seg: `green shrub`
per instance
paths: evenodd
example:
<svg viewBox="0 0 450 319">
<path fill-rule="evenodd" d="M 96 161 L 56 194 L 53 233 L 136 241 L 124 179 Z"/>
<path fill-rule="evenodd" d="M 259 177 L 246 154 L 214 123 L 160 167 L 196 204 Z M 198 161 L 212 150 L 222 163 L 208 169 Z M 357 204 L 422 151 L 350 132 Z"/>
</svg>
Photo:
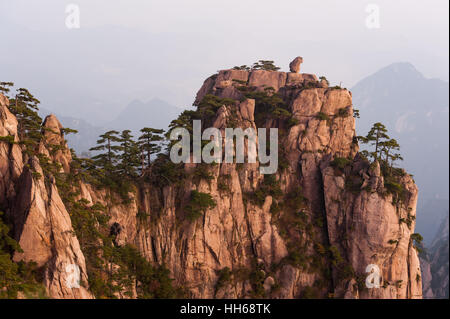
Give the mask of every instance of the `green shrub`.
<svg viewBox="0 0 450 319">
<path fill-rule="evenodd" d="M 292 249 L 289 253 L 285 260 L 288 264 L 292 265 L 292 266 L 300 268 L 304 270 L 307 269 L 307 264 L 308 260 L 306 255 L 297 250 Z"/>
<path fill-rule="evenodd" d="M 332 262 L 334 266 L 337 266 L 343 262 L 344 260 L 341 255 L 339 250 L 335 245 L 334 247 L 333 245 L 329 247 L 329 251 L 331 254 Z"/>
<path fill-rule="evenodd" d="M 410 237 L 410 239 L 413 243 L 414 244 L 414 248 L 420 253 L 424 252 L 423 251 L 423 244 L 422 246 L 423 239 L 422 235 L 421 235 L 418 233 L 413 233 Z"/>
<path fill-rule="evenodd" d="M 330 165 L 335 168 L 342 170 L 348 165 L 351 163 L 351 160 L 350 160 L 346 158 L 340 157 L 336 157 L 331 161 Z"/>
<path fill-rule="evenodd" d="M 36 265 L 34 262 L 14 262 L 12 258 L 15 252 L 23 252 L 18 242 L 9 236 L 10 229 L 4 221 L 4 217 L 2 212 L 0 212 L 0 299 L 11 298 L 9 299 L 17 299 L 19 291 L 27 298 L 45 298 L 45 289 L 41 282 L 43 281 L 42 272 Z"/>
<path fill-rule="evenodd" d="M 191 192 L 189 204 L 185 207 L 186 214 L 186 218 L 190 221 L 195 221 L 205 213 L 207 209 L 210 209 L 216 207 L 216 203 L 210 194 L 199 192 L 196 190 L 192 190 Z"/>
<path fill-rule="evenodd" d="M 227 267 L 224 268 L 218 271 L 218 279 L 215 287 L 216 291 L 224 287 L 230 282 L 232 277 L 232 273 L 230 269 Z"/>
<path fill-rule="evenodd" d="M 271 205 L 270 210 L 271 214 L 276 214 L 281 211 L 280 205 L 276 202 L 278 201 L 273 200 Z"/>
<path fill-rule="evenodd" d="M 305 287 L 301 295 L 301 298 L 304 299 L 318 299 L 319 297 L 319 295 L 316 288 L 308 286 L 306 287 Z"/>
<path fill-rule="evenodd" d="M 124 285 L 117 288 L 121 289 L 126 288 L 131 290 L 134 279 L 139 283 L 134 285 L 139 298 L 146 299 L 150 298 L 165 299 L 180 298 L 184 296 L 184 292 L 180 289 L 173 286 L 173 280 L 170 276 L 170 271 L 163 265 L 154 266 L 143 257 L 135 247 L 128 244 L 122 247 L 114 247 L 113 258 L 114 263 L 121 266 L 121 271 L 116 274 L 115 279 L 116 283 Z"/>
<path fill-rule="evenodd" d="M 254 63 L 252 67 L 252 69 L 258 70 L 258 69 L 270 71 L 278 71 L 280 68 L 276 66 L 275 67 L 274 61 L 268 60 L 259 60 L 259 61 Z"/>
<path fill-rule="evenodd" d="M 271 196 L 275 199 L 279 199 L 283 194 L 282 190 L 281 190 L 279 181 L 277 181 L 275 173 L 271 175 L 265 174 L 263 181 L 260 185 L 258 189 L 252 193 L 248 193 L 249 198 L 251 202 L 259 206 L 263 205 L 267 196 Z"/>
<path fill-rule="evenodd" d="M 230 190 L 229 183 L 229 182 L 231 179 L 231 175 L 227 174 L 220 174 L 217 180 L 217 187 L 219 191 L 223 191 L 225 192 Z"/>
<path fill-rule="evenodd" d="M 324 80 L 327 84 L 328 86 L 329 84 L 329 82 L 325 76 L 321 76 L 320 75 L 319 80 Z"/>
<path fill-rule="evenodd" d="M 196 112 L 196 116 L 204 121 L 211 120 L 215 115 L 219 108 L 225 105 L 233 105 L 237 102 L 235 100 L 228 98 L 220 98 L 216 96 L 211 94 L 207 94 L 198 105 Z"/>
<path fill-rule="evenodd" d="M 290 124 L 295 124 L 291 121 L 292 115 L 288 106 L 283 99 L 280 94 L 275 92 L 273 88 L 268 87 L 263 91 L 257 91 L 255 87 L 242 86 L 238 88 L 243 94 L 246 98 L 255 100 L 255 122 L 258 127 L 265 127 L 264 123 L 265 124 L 268 119 L 279 119 L 286 122 L 290 122 Z"/>
<path fill-rule="evenodd" d="M 242 65 L 240 66 L 236 66 L 232 68 L 235 70 L 240 70 L 249 71 L 250 69 L 251 68 L 246 65 Z"/>
<path fill-rule="evenodd" d="M 232 79 L 232 81 L 241 85 L 246 85 L 247 83 L 247 81 L 235 79 Z"/>
<path fill-rule="evenodd" d="M 337 117 L 346 117 L 350 116 L 350 114 L 348 108 L 344 107 L 345 108 L 339 108 L 337 115 Z"/>
<path fill-rule="evenodd" d="M 317 119 L 324 121 L 329 121 L 330 119 L 328 115 L 322 112 L 318 112 L 316 116 Z"/>
<path fill-rule="evenodd" d="M 343 281 L 356 277 L 356 274 L 353 268 L 350 264 L 344 264 L 346 263 L 342 264 L 338 267 L 338 275 L 337 273 L 338 280 Z"/>
<path fill-rule="evenodd" d="M 288 168 L 289 168 L 289 162 L 287 158 L 285 153 L 282 150 L 279 155 L 278 165 L 279 169 L 284 170 Z"/>
<path fill-rule="evenodd" d="M 171 161 L 169 157 L 165 155 L 161 155 L 153 164 L 151 174 L 149 177 L 150 182 L 157 187 L 162 187 L 174 184 L 176 185 L 182 183 L 186 177 L 186 174 L 184 170 L 184 166 L 181 164 L 176 164 Z"/>
<path fill-rule="evenodd" d="M 418 233 L 414 233 L 409 237 L 417 243 L 419 244 L 422 243 L 423 239 L 422 235 Z"/>
<path fill-rule="evenodd" d="M 32 174 L 33 179 L 35 180 L 39 180 L 42 176 L 43 175 L 38 172 L 33 171 Z"/>
<path fill-rule="evenodd" d="M 363 184 L 363 183 L 362 179 L 358 176 L 346 176 L 345 183 L 345 189 L 355 194 L 357 194 L 361 192 L 361 188 Z"/>
<path fill-rule="evenodd" d="M 0 136 L 0 142 L 3 142 L 7 143 L 11 145 L 15 143 L 14 138 L 14 136 L 8 135 L 6 136 Z"/>
<path fill-rule="evenodd" d="M 303 194 L 303 190 L 299 185 L 298 187 L 294 187 L 286 196 L 286 205 L 291 208 L 295 210 L 297 210 L 305 206 L 307 200 L 304 196 Z"/>
<path fill-rule="evenodd" d="M 401 194 L 403 190 L 403 189 L 402 185 L 398 183 L 391 180 L 387 179 L 384 184 L 388 192 L 394 194 Z"/>
<path fill-rule="evenodd" d="M 251 272 L 249 277 L 251 285 L 253 289 L 253 297 L 256 298 L 261 298 L 265 296 L 264 283 L 265 278 L 265 274 L 261 266 L 257 266 L 255 270 Z"/>
<path fill-rule="evenodd" d="M 291 118 L 291 113 L 287 110 L 283 108 L 277 107 L 272 113 L 273 116 L 278 119 L 282 119 L 286 120 Z"/>
<path fill-rule="evenodd" d="M 227 183 L 222 180 L 219 180 L 217 186 L 218 190 L 221 191 L 229 191 L 229 187 Z"/>
<path fill-rule="evenodd" d="M 197 183 L 201 180 L 211 181 L 214 177 L 209 171 L 209 165 L 204 163 L 200 163 L 202 164 L 198 164 L 195 169 L 193 175 L 193 179 L 195 183 Z"/>
</svg>

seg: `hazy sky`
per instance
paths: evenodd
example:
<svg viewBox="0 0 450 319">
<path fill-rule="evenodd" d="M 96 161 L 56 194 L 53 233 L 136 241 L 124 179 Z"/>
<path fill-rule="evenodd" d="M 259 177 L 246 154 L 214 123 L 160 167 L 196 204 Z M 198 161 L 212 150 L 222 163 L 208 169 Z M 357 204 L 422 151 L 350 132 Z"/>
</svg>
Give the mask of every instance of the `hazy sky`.
<svg viewBox="0 0 450 319">
<path fill-rule="evenodd" d="M 343 86 L 350 87 L 364 77 L 393 62 L 409 61 L 426 76 L 448 80 L 449 29 L 448 0 L 419 1 L 401 0 L 392 1 L 330 0 L 313 1 L 287 0 L 268 1 L 240 0 L 217 1 L 213 0 L 166 0 L 162 1 L 124 0 L 39 0 L 0 0 L 0 80 L 14 80 L 18 85 L 32 88 L 48 108 L 72 115 L 78 113 L 65 99 L 77 100 L 78 104 L 111 103 L 110 118 L 134 98 L 146 100 L 159 97 L 181 107 L 191 104 L 196 92 L 205 78 L 217 70 L 243 64 L 251 64 L 260 59 L 272 59 L 285 71 L 291 59 L 298 55 L 304 56 L 303 71 L 327 76 L 332 83 L 342 82 Z M 67 29 L 65 8 L 71 2 L 80 7 L 81 29 Z M 379 6 L 380 28 L 369 29 L 366 25 L 368 3 Z"/>
</svg>

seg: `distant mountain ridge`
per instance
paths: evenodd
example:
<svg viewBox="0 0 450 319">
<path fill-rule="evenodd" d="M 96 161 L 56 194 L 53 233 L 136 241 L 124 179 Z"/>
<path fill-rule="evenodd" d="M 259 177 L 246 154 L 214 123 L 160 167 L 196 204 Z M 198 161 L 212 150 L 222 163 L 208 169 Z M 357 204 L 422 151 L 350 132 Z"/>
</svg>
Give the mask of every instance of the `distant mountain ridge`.
<svg viewBox="0 0 450 319">
<path fill-rule="evenodd" d="M 74 149 L 76 153 L 80 155 L 81 153 L 90 151 L 88 150 L 95 145 L 99 135 L 105 132 L 107 129 L 97 126 L 93 125 L 82 119 L 77 118 L 69 116 L 63 116 L 56 113 L 55 115 L 57 116 L 63 126 L 66 127 L 77 130 L 78 133 L 65 136 L 69 143 L 70 147 Z M 44 118 L 48 115 L 55 113 L 46 109 L 40 108 L 39 113 L 42 118 Z"/>
<path fill-rule="evenodd" d="M 423 288 L 424 297 L 429 298 L 449 298 L 449 216 L 447 215 L 441 222 L 437 234 L 432 243 L 425 253 L 420 257 L 422 266 Z"/>
<path fill-rule="evenodd" d="M 136 136 L 141 128 L 148 127 L 163 129 L 167 129 L 170 121 L 178 116 L 182 109 L 172 105 L 158 98 L 154 98 L 146 102 L 139 100 L 135 100 L 128 104 L 114 120 L 102 126 L 93 125 L 86 120 L 69 116 L 64 116 L 57 113 L 56 114 L 64 127 L 68 127 L 77 130 L 78 134 L 71 134 L 66 137 L 71 147 L 79 154 L 84 152 L 88 152 L 91 147 L 95 146 L 99 136 L 109 130 L 113 129 L 119 131 L 129 129 Z M 42 107 L 39 112 L 42 118 L 54 112 Z"/>
<path fill-rule="evenodd" d="M 161 129 L 166 129 L 172 120 L 178 116 L 182 109 L 172 105 L 158 98 L 154 98 L 146 102 L 139 100 L 135 100 L 128 104 L 122 112 L 112 121 L 106 124 L 106 126 L 119 130 L 123 130 L 128 129 L 135 132 L 139 131 L 142 127 L 149 127 Z"/>
<path fill-rule="evenodd" d="M 412 64 L 403 62 L 392 64 L 359 81 L 352 89 L 354 107 L 360 110 L 361 118 L 356 122 L 358 135 L 365 135 L 373 123 L 382 122 L 389 130 L 390 136 L 397 139 L 401 147 L 401 153 L 406 160 L 401 165 L 413 174 L 419 188 L 419 198 L 417 220 L 417 229 L 425 238 L 426 243 L 430 243 L 439 227 L 438 223 L 432 223 L 431 219 L 441 220 L 448 213 L 449 171 L 448 167 L 449 159 L 449 86 L 448 82 L 437 79 L 429 79 L 423 76 Z"/>
</svg>

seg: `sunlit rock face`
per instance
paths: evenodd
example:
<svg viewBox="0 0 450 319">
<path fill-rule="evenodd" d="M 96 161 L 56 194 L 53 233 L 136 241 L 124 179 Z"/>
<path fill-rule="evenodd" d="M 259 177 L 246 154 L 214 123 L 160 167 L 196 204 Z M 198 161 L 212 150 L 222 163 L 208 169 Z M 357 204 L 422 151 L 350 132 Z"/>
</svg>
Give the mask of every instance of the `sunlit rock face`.
<svg viewBox="0 0 450 319">
<path fill-rule="evenodd" d="M 176 284 L 185 287 L 190 298 L 244 298 L 248 297 L 289 298 L 421 298 L 422 293 L 419 261 L 412 240 L 418 190 L 410 176 L 405 174 L 401 181 L 403 192 L 402 201 L 397 203 L 387 189 L 378 163 L 371 164 L 358 155 L 351 93 L 347 89 L 329 88 L 320 83 L 315 75 L 299 73 L 302 58 L 296 58 L 290 65 L 290 72 L 259 70 L 223 70 L 208 78 L 198 92 L 194 103 L 198 105 L 207 94 L 235 100 L 234 104 L 219 106 L 211 122 L 213 126 L 223 131 L 226 127 L 256 128 L 279 128 L 279 156 L 283 164 L 271 178 L 260 174 L 259 163 L 218 163 L 207 168 L 210 179 L 188 178 L 180 184 L 157 187 L 149 183 L 138 184 L 128 203 L 112 200 L 109 191 L 81 182 L 79 197 L 93 204 L 98 203 L 108 206 L 109 223 L 119 230 L 115 241 L 116 245 L 133 244 L 151 263 L 166 264 Z M 91 298 L 87 288 L 67 289 L 63 284 L 66 264 L 78 264 L 83 278 L 87 280 L 85 261 L 77 237 L 73 235 L 70 214 L 62 201 L 55 183 L 45 184 L 43 179 L 36 179 L 24 164 L 19 146 L 0 142 L 0 204 L 15 221 L 14 234 L 25 252 L 15 255 L 15 260 L 33 260 L 45 267 L 45 283 L 51 298 Z M 260 116 L 259 101 L 246 96 L 242 87 L 252 87 L 256 93 L 271 87 L 270 94 L 279 94 L 291 117 L 290 125 L 280 120 Z M 55 153 L 50 153 L 42 143 L 39 150 L 61 165 L 63 171 L 69 171 L 72 159 L 63 138 L 60 124 L 54 116 L 49 116 L 43 126 L 50 129 L 44 137 L 52 143 L 66 146 Z M 207 209 L 199 219 L 190 221 L 183 218 L 188 200 L 192 190 L 210 194 L 216 203 L 215 207 Z M 5 98 L 0 95 L 0 136 L 12 135 L 17 140 L 17 120 L 7 109 Z M 369 264 L 380 268 L 380 288 L 366 288 L 365 281 Z M 336 168 L 335 158 L 347 158 L 346 167 Z M 200 164 L 185 165 L 186 173 L 196 170 Z M 27 161 L 39 172 L 39 162 L 32 158 Z M 268 182 L 278 192 L 263 192 Z M 145 222 L 137 218 L 140 211 L 148 214 Z M 229 277 L 221 276 L 226 268 L 231 272 Z"/>
</svg>

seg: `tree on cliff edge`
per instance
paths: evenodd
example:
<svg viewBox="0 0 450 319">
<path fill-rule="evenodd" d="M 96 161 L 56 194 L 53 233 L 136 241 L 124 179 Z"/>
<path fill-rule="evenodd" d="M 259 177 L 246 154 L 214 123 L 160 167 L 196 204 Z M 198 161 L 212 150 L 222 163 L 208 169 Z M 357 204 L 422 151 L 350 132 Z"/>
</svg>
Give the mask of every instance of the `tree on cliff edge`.
<svg viewBox="0 0 450 319">
<path fill-rule="evenodd" d="M 16 116 L 18 123 L 18 133 L 20 142 L 26 146 L 26 153 L 32 154 L 42 138 L 41 126 L 42 120 L 37 111 L 39 110 L 38 106 L 40 101 L 33 96 L 26 88 L 18 88 L 15 98 L 10 100 L 9 110 Z"/>
<path fill-rule="evenodd" d="M 0 93 L 1 93 L 6 96 L 10 91 L 10 87 L 14 86 L 14 83 L 12 82 L 0 82 Z"/>
<path fill-rule="evenodd" d="M 118 157 L 118 153 L 121 149 L 119 145 L 116 144 L 120 142 L 119 132 L 112 130 L 101 135 L 99 140 L 97 142 L 97 146 L 91 148 L 90 151 L 106 151 L 106 153 L 101 153 L 93 157 L 92 157 L 97 167 L 107 170 L 113 171 L 114 165 L 116 164 Z"/>
<path fill-rule="evenodd" d="M 130 130 L 125 130 L 121 133 L 120 140 L 120 151 L 118 169 L 119 174 L 124 177 L 133 178 L 137 177 L 137 169 L 140 165 L 140 152 L 139 145 L 134 140 Z"/>
<path fill-rule="evenodd" d="M 259 61 L 254 63 L 252 67 L 253 70 L 259 70 L 274 71 L 278 71 L 280 68 L 276 66 L 275 67 L 274 61 L 268 60 L 259 60 Z"/>
<path fill-rule="evenodd" d="M 366 136 L 359 136 L 358 139 L 364 144 L 370 144 L 376 148 L 371 152 L 365 150 L 360 153 L 367 157 L 373 158 L 373 161 L 379 161 L 387 167 L 391 172 L 395 161 L 403 159 L 399 153 L 395 152 L 400 150 L 400 146 L 396 140 L 389 137 L 387 133 L 389 132 L 382 123 L 378 122 L 373 125 L 371 129 Z"/>
<path fill-rule="evenodd" d="M 164 138 L 162 135 L 164 132 L 164 130 L 145 127 L 139 131 L 143 134 L 139 138 L 139 144 L 141 151 L 143 155 L 146 159 L 146 166 L 149 167 L 151 163 L 151 155 L 161 152 L 161 143 Z M 142 169 L 144 169 L 144 165 L 142 165 Z"/>
<path fill-rule="evenodd" d="M 386 127 L 381 123 L 378 122 L 374 124 L 373 125 L 371 129 L 365 137 L 359 137 L 360 140 L 365 144 L 369 144 L 373 146 L 375 146 L 375 150 L 366 154 L 372 157 L 375 161 L 379 159 L 380 159 L 381 148 L 381 144 L 388 140 L 389 138 Z"/>
<path fill-rule="evenodd" d="M 391 168 L 392 168 L 395 161 L 399 160 L 403 160 L 403 158 L 399 153 L 395 153 L 395 151 L 399 151 L 400 150 L 400 146 L 396 140 L 394 139 L 388 139 L 388 140 L 381 143 L 381 151 L 384 155 L 384 159 L 387 165 Z"/>
</svg>

